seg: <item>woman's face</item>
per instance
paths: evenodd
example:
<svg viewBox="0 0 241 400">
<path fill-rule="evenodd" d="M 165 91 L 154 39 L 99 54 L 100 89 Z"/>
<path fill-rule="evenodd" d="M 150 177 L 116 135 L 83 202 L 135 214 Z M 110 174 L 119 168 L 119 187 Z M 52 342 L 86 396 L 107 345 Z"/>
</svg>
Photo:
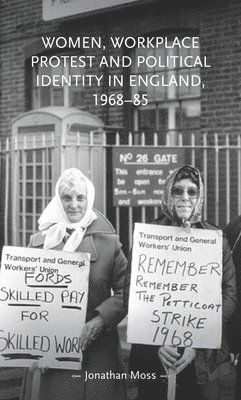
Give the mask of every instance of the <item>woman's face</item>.
<svg viewBox="0 0 241 400">
<path fill-rule="evenodd" d="M 198 199 L 199 193 L 198 187 L 189 179 L 182 179 L 174 183 L 171 191 L 175 209 L 177 215 L 180 219 L 184 219 L 188 220 L 190 217 L 193 211 Z"/>
<path fill-rule="evenodd" d="M 68 218 L 71 223 L 76 223 L 81 221 L 85 214 L 87 209 L 87 201 L 86 190 L 80 186 L 81 187 L 70 189 L 67 188 L 63 190 L 62 194 L 60 196 L 63 208 Z"/>
</svg>

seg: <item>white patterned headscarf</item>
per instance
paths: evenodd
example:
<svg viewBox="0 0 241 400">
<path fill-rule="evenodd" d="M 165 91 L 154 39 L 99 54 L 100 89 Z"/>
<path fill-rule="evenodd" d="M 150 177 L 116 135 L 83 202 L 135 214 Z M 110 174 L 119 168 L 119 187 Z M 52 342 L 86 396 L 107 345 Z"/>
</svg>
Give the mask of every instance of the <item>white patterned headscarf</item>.
<svg viewBox="0 0 241 400">
<path fill-rule="evenodd" d="M 87 228 L 97 217 L 93 210 L 95 194 L 94 184 L 79 170 L 75 168 L 71 168 L 64 171 L 57 181 L 55 189 L 55 195 L 44 210 L 38 221 L 39 225 L 39 230 L 42 231 L 45 236 L 44 245 L 44 249 L 50 249 L 60 244 L 67 235 L 67 229 L 72 231 L 62 250 L 69 251 L 75 251 L 82 241 L 82 240 Z M 76 188 L 82 187 L 86 190 L 87 208 L 83 217 L 79 222 L 73 223 L 70 222 L 63 208 L 60 196 L 65 188 Z"/>
</svg>

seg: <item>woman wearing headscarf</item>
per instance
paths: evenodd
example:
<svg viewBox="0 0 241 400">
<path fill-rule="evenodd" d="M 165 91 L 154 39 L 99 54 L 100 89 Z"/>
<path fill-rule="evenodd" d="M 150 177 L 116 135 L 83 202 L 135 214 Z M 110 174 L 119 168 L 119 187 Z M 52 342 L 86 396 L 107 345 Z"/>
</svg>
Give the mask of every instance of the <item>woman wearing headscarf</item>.
<svg viewBox="0 0 241 400">
<path fill-rule="evenodd" d="M 157 346 L 133 344 L 130 355 L 130 370 L 138 371 L 146 373 L 154 373 L 157 379 L 143 380 L 138 381 L 138 400 L 144 400 L 148 399 L 148 393 L 152 393 L 152 400 L 167 399 L 167 381 L 166 376 L 170 367 L 176 370 L 177 376 L 177 400 L 233 400 L 235 389 L 235 368 L 232 366 L 227 338 L 227 324 L 235 309 L 236 303 L 236 291 L 235 272 L 230 250 L 225 236 L 223 236 L 223 265 L 222 288 L 222 341 L 220 349 L 196 349 L 188 347 L 181 349 L 168 346 Z M 194 228 L 214 230 L 218 228 L 202 218 L 203 194 L 203 184 L 199 170 L 189 165 L 185 165 L 170 173 L 165 182 L 162 200 L 161 213 L 158 219 L 152 222 L 153 224 L 184 227 L 185 229 Z M 125 304 L 127 305 L 129 291 L 131 260 L 129 262 L 124 293 Z"/>
<path fill-rule="evenodd" d="M 90 262 L 89 285 L 86 322 L 81 334 L 81 346 L 83 353 L 82 371 L 57 369 L 47 369 L 42 373 L 39 394 L 39 400 L 122 400 L 126 398 L 124 383 L 121 379 L 99 379 L 85 380 L 86 373 L 105 373 L 110 371 L 114 374 L 122 372 L 117 325 L 125 316 L 125 311 L 123 305 L 123 284 L 127 261 L 122 251 L 118 237 L 111 223 L 98 211 L 93 209 L 95 190 L 91 181 L 78 169 L 71 168 L 64 171 L 57 182 L 55 190 L 55 195 L 43 212 L 39 219 L 39 231 L 30 237 L 30 247 L 38 248 L 90 253 Z M 29 388 L 32 374 L 29 369 L 24 380 L 23 399 L 30 400 L 31 396 Z"/>
</svg>

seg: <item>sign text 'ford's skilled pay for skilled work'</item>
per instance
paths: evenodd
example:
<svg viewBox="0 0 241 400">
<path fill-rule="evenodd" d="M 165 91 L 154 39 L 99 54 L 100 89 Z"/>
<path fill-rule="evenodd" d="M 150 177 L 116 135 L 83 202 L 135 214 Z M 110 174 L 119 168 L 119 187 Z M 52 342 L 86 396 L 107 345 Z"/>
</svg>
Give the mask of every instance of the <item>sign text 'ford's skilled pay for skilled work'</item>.
<svg viewBox="0 0 241 400">
<path fill-rule="evenodd" d="M 74 253 L 62 251 L 25 248 L 9 246 L 3 246 L 0 276 L 0 366 L 8 367 L 17 366 L 31 366 L 35 361 L 41 367 L 72 369 L 80 369 L 82 360 L 82 354 L 80 346 L 80 333 L 85 322 L 88 292 L 89 263 L 89 253 Z"/>
<path fill-rule="evenodd" d="M 129 306 L 127 337 L 127 342 L 185 347 L 208 348 L 219 348 L 221 343 L 222 297 L 221 292 L 222 270 L 222 234 L 220 230 L 193 229 L 188 231 L 180 227 L 175 227 L 136 223 L 134 231 L 134 240 L 132 258 L 132 267 Z"/>
</svg>

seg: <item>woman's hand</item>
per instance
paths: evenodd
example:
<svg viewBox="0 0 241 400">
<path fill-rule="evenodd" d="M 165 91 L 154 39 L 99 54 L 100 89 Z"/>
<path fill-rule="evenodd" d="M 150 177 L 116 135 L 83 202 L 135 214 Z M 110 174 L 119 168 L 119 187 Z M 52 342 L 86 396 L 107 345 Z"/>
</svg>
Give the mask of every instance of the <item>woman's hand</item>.
<svg viewBox="0 0 241 400">
<path fill-rule="evenodd" d="M 178 374 L 179 373 L 189 365 L 195 357 L 196 355 L 196 351 L 195 349 L 190 347 L 186 347 L 182 356 L 175 364 L 176 373 Z"/>
<path fill-rule="evenodd" d="M 175 369 L 175 364 L 180 357 L 180 355 L 178 352 L 177 348 L 172 347 L 168 346 L 160 346 L 158 350 L 158 355 L 161 362 L 167 374 L 168 374 L 168 369 L 171 368 Z"/>
<path fill-rule="evenodd" d="M 186 347 L 182 356 L 179 354 L 177 348 L 175 348 L 168 346 L 163 346 L 159 348 L 158 353 L 159 358 L 167 374 L 168 374 L 168 368 L 170 368 L 175 369 L 176 373 L 180 373 L 183 369 L 185 369 L 188 364 L 190 364 L 195 357 L 196 355 L 196 350 L 192 348 L 188 347 Z"/>
<path fill-rule="evenodd" d="M 85 324 L 82 330 L 81 336 L 80 339 L 80 343 L 82 351 L 84 351 L 90 344 L 93 341 L 98 337 L 104 326 L 104 322 L 102 316 L 98 315 L 92 319 Z"/>
</svg>

